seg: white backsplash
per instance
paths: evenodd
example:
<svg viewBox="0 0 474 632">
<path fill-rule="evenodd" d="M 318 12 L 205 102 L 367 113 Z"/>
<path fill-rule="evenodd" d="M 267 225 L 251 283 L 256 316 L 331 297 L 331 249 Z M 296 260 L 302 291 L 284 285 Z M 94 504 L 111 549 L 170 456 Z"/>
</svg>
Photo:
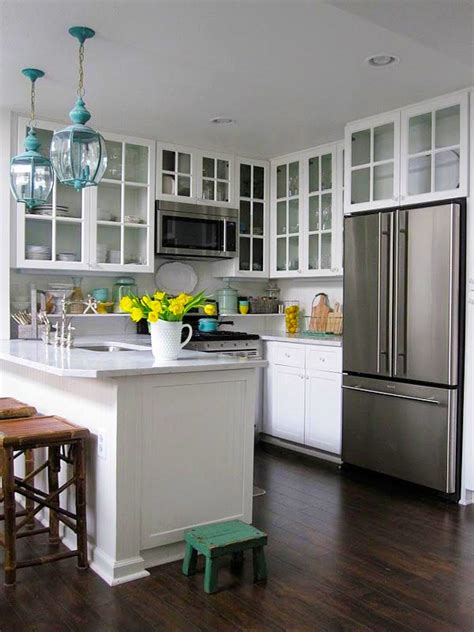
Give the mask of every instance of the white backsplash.
<svg viewBox="0 0 474 632">
<path fill-rule="evenodd" d="M 310 315 L 313 300 L 316 294 L 322 292 L 328 295 L 330 308 L 334 308 L 335 302 L 343 303 L 343 294 L 342 279 L 329 280 L 309 279 L 279 279 L 278 284 L 281 290 L 280 297 L 281 301 L 292 300 L 298 300 L 300 303 L 300 308 L 305 314 Z"/>
</svg>

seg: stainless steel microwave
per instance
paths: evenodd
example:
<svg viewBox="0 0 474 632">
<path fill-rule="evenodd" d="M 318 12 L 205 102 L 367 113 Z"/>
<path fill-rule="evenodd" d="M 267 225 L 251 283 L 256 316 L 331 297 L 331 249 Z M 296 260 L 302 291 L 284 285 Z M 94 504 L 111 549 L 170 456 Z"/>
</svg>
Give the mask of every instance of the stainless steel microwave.
<svg viewBox="0 0 474 632">
<path fill-rule="evenodd" d="M 233 258 L 238 256 L 237 226 L 239 213 L 237 209 L 208 206 L 186 203 L 156 200 L 156 254 L 168 257 L 191 258 Z"/>
</svg>

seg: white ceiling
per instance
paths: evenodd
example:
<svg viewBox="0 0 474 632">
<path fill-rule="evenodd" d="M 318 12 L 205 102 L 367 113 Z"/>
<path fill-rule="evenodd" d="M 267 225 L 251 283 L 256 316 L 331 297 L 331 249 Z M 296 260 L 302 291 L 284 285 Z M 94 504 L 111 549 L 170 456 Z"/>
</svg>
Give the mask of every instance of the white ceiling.
<svg viewBox="0 0 474 632">
<path fill-rule="evenodd" d="M 44 69 L 48 75 L 38 83 L 37 116 L 62 121 L 74 101 L 77 77 L 77 43 L 66 33 L 69 25 L 91 25 L 98 33 L 86 46 L 86 102 L 93 115 L 90 124 L 98 128 L 253 156 L 270 157 L 342 138 L 344 122 L 401 106 L 473 84 L 473 4 L 471 0 L 135 0 L 0 0 L 1 22 L 0 45 L 0 103 L 16 111 L 28 112 L 28 84 L 19 71 L 29 65 Z M 400 56 L 400 65 L 383 69 L 372 69 L 362 62 L 368 55 L 385 51 Z M 232 116 L 238 123 L 228 127 L 211 125 L 209 119 L 218 115 Z"/>
</svg>

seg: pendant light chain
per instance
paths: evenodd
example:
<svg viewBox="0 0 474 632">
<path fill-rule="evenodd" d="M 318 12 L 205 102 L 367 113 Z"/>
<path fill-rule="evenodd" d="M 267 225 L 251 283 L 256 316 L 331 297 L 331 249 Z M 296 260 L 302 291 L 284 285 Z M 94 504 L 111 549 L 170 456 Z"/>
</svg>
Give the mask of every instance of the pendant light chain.
<svg viewBox="0 0 474 632">
<path fill-rule="evenodd" d="M 35 82 L 33 79 L 31 82 L 30 110 L 30 118 L 28 126 L 29 126 L 30 130 L 33 130 L 35 126 L 36 121 L 35 118 Z"/>
<path fill-rule="evenodd" d="M 84 81 L 84 70 L 83 66 L 84 62 L 84 43 L 81 41 L 79 49 L 79 81 L 77 93 L 80 98 L 84 97 L 85 92 L 84 85 L 83 87 Z"/>
</svg>

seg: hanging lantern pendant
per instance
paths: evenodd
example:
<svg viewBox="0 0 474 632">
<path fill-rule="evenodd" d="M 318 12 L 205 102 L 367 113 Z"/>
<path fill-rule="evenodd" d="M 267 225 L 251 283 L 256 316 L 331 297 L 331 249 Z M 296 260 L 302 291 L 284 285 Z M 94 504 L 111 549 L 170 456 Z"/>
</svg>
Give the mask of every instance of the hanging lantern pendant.
<svg viewBox="0 0 474 632">
<path fill-rule="evenodd" d="M 95 35 L 95 31 L 87 27 L 75 27 L 69 28 L 69 33 L 79 41 L 79 68 L 78 97 L 73 108 L 69 114 L 70 119 L 73 124 L 54 133 L 51 148 L 51 160 L 57 176 L 61 183 L 72 186 L 78 191 L 87 186 L 96 186 L 103 176 L 107 165 L 107 158 L 105 142 L 102 136 L 86 124 L 92 116 L 86 108 L 83 98 L 84 94 L 84 72 L 83 68 L 84 58 L 84 42 Z"/>
<path fill-rule="evenodd" d="M 35 122 L 35 83 L 37 79 L 43 77 L 45 73 L 41 69 L 27 68 L 21 71 L 31 81 L 30 104 L 30 120 L 28 126 L 28 133 L 24 142 L 25 151 L 12 159 L 10 167 L 10 185 L 12 193 L 17 201 L 23 203 L 30 209 L 40 204 L 46 203 L 53 187 L 54 177 L 51 161 L 46 157 L 39 153 L 40 143 L 37 138 L 34 128 Z"/>
</svg>

